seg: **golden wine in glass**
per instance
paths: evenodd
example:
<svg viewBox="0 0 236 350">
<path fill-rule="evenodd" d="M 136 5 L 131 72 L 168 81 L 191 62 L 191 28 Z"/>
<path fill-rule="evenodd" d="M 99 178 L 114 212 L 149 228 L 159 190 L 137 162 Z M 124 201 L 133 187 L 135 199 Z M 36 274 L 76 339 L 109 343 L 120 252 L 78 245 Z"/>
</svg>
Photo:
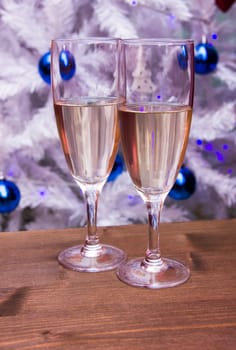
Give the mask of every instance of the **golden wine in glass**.
<svg viewBox="0 0 236 350">
<path fill-rule="evenodd" d="M 118 106 L 120 102 L 118 85 L 119 85 L 118 73 L 120 49 L 120 40 L 108 38 L 86 38 L 84 39 L 63 39 L 53 40 L 51 50 L 52 60 L 51 69 L 53 98 L 55 115 L 58 131 L 62 147 L 68 166 L 73 178 L 81 189 L 87 204 L 87 234 L 84 244 L 68 248 L 59 254 L 58 259 L 63 266 L 77 271 L 94 272 L 104 271 L 116 268 L 126 257 L 123 251 L 116 247 L 100 243 L 97 231 L 97 208 L 99 195 L 113 167 L 119 144 Z M 66 75 L 65 68 L 73 68 L 74 74 L 70 76 Z"/>
<path fill-rule="evenodd" d="M 117 274 L 120 280 L 130 285 L 149 288 L 161 288 L 175 286 L 186 281 L 189 277 L 189 269 L 180 262 L 163 257 L 160 252 L 159 235 L 159 227 L 161 211 L 165 200 L 175 181 L 185 156 L 191 124 L 193 101 L 194 75 L 194 44 L 192 40 L 127 39 L 122 42 L 120 73 L 120 87 L 123 97 L 123 101 L 119 106 L 119 117 L 122 149 L 128 172 L 136 189 L 146 204 L 148 217 L 148 245 L 145 256 L 124 262 L 118 267 Z"/>
</svg>

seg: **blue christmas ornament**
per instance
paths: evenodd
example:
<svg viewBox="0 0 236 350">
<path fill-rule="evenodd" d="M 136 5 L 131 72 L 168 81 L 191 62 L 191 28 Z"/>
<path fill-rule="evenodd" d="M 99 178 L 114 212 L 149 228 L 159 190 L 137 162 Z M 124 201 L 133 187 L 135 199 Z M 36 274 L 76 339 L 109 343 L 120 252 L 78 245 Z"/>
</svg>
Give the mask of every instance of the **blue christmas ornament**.
<svg viewBox="0 0 236 350">
<path fill-rule="evenodd" d="M 59 61 L 60 71 L 61 77 L 63 80 L 67 80 L 71 79 L 74 75 L 75 74 L 76 66 L 74 57 L 69 50 L 63 50 L 60 52 Z"/>
<path fill-rule="evenodd" d="M 21 197 L 20 192 L 18 188 L 15 184 L 14 182 L 4 179 L 0 179 L 0 213 L 9 213 L 13 211 L 18 205 Z"/>
<path fill-rule="evenodd" d="M 38 70 L 40 75 L 45 82 L 50 85 L 51 81 L 50 71 L 51 59 L 51 54 L 49 50 L 47 53 L 46 53 L 40 58 L 38 66 Z"/>
<path fill-rule="evenodd" d="M 124 166 L 124 162 L 122 156 L 119 154 L 117 154 L 113 168 L 108 178 L 107 182 L 113 181 L 123 172 Z"/>
<path fill-rule="evenodd" d="M 177 55 L 179 65 L 182 70 L 186 70 L 188 66 L 188 53 L 186 45 L 182 45 L 180 50 Z"/>
<path fill-rule="evenodd" d="M 185 167 L 182 167 L 176 179 L 176 181 L 169 194 L 170 197 L 176 200 L 183 200 L 187 199 L 195 192 L 196 186 L 196 180 L 194 175 L 192 171 Z"/>
<path fill-rule="evenodd" d="M 197 74 L 204 75 L 212 72 L 216 69 L 218 61 L 218 53 L 214 46 L 212 44 L 206 43 L 199 43 L 195 48 L 195 71 Z"/>
</svg>

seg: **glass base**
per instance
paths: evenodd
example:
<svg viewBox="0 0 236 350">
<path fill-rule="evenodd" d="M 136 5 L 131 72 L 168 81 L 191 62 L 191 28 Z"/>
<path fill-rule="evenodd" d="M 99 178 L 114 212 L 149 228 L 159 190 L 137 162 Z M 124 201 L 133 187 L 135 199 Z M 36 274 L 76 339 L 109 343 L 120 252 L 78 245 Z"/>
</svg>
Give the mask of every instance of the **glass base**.
<svg viewBox="0 0 236 350">
<path fill-rule="evenodd" d="M 185 282 L 190 276 L 190 270 L 181 263 L 177 261 L 165 258 L 159 259 L 158 262 L 148 262 L 143 259 L 145 258 L 136 258 L 123 263 L 118 267 L 117 274 L 118 278 L 122 281 L 130 285 L 138 287 L 142 287 L 154 289 L 173 287 Z"/>
<path fill-rule="evenodd" d="M 79 245 L 68 248 L 60 253 L 58 257 L 58 261 L 65 267 L 72 270 L 83 272 L 98 272 L 110 270 L 117 268 L 123 261 L 127 258 L 124 252 L 118 248 L 108 245 L 104 245 L 98 244 L 94 246 Z"/>
</svg>

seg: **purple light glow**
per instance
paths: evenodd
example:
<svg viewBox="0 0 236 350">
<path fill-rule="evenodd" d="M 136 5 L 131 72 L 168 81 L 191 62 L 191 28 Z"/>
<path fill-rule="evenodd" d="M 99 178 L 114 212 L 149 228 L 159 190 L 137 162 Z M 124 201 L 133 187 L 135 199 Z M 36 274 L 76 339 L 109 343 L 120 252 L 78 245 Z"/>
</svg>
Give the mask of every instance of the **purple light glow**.
<svg viewBox="0 0 236 350">
<path fill-rule="evenodd" d="M 196 144 L 200 146 L 200 145 L 204 144 L 203 143 L 201 139 L 197 139 L 196 142 Z"/>
<path fill-rule="evenodd" d="M 176 16 L 175 16 L 171 14 L 168 16 L 168 18 L 169 26 L 173 28 L 175 25 Z"/>
<path fill-rule="evenodd" d="M 14 172 L 11 170 L 9 170 L 7 174 L 8 177 L 14 177 Z"/>
<path fill-rule="evenodd" d="M 215 152 L 217 160 L 220 162 L 224 162 L 224 157 L 222 153 L 218 151 Z"/>
<path fill-rule="evenodd" d="M 46 195 L 46 190 L 42 190 L 44 189 L 40 190 L 39 189 L 39 194 L 42 198 L 43 197 Z"/>
<path fill-rule="evenodd" d="M 214 149 L 213 144 L 209 143 L 208 142 L 205 146 L 205 150 L 207 151 L 211 151 L 209 152 L 213 151 L 213 147 Z"/>
<path fill-rule="evenodd" d="M 137 195 L 133 196 L 134 195 L 128 195 L 128 202 L 130 206 L 132 206 L 136 205 L 141 201 L 141 197 Z"/>
</svg>

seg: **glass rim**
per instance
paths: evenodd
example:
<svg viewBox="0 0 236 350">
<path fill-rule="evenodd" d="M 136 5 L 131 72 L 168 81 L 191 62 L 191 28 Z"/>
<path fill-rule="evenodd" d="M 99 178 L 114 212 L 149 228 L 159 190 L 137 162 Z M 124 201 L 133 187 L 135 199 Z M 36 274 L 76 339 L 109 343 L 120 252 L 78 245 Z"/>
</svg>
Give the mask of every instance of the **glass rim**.
<svg viewBox="0 0 236 350">
<path fill-rule="evenodd" d="M 65 42 L 72 43 L 76 42 L 97 43 L 101 42 L 108 43 L 116 43 L 121 40 L 120 38 L 110 37 L 79 37 L 77 38 L 56 38 L 51 40 L 51 43 L 61 43 Z"/>
<path fill-rule="evenodd" d="M 120 40 L 125 44 L 128 45 L 138 45 L 136 46 L 145 45 L 161 45 L 170 46 L 181 45 L 194 44 L 194 40 L 192 39 L 183 39 L 165 38 L 128 38 Z"/>
</svg>

